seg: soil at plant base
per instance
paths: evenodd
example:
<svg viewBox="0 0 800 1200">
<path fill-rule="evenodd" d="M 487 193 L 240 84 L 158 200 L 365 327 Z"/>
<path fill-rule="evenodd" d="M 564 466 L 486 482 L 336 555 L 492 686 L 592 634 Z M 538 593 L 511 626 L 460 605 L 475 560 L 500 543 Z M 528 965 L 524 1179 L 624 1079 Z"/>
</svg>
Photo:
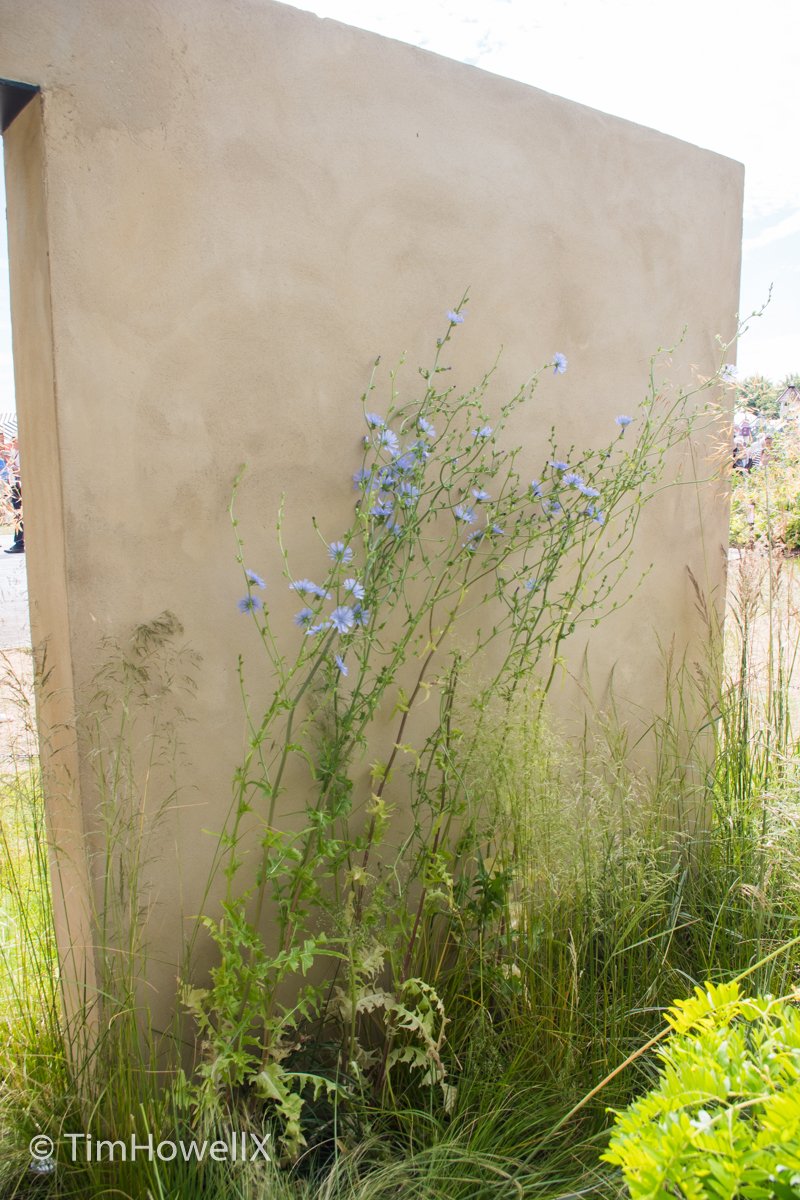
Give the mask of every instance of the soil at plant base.
<svg viewBox="0 0 800 1200">
<path fill-rule="evenodd" d="M 2 551 L 12 543 L 9 531 L 4 538 L 0 530 L 0 774 L 9 773 L 37 755 L 33 702 L 33 672 L 25 554 L 8 555 Z"/>
</svg>

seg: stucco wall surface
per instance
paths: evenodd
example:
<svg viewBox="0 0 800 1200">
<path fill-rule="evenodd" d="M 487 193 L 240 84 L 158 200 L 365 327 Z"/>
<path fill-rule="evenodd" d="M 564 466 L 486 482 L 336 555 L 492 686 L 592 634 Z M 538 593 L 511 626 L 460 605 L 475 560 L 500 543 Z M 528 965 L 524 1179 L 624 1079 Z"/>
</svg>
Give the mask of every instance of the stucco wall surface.
<svg viewBox="0 0 800 1200">
<path fill-rule="evenodd" d="M 321 551 L 310 513 L 328 538 L 337 537 L 352 512 L 351 472 L 358 465 L 359 399 L 377 353 L 389 364 L 408 352 L 400 387 L 412 392 L 448 309 L 468 285 L 472 301 L 453 356 L 458 378 L 472 384 L 504 347 L 493 391 L 501 399 L 558 349 L 570 360 L 568 374 L 543 385 L 527 434 L 531 467 L 540 463 L 551 422 L 563 443 L 604 444 L 615 418 L 643 398 L 650 354 L 689 328 L 671 372 L 677 383 L 719 365 L 715 334 L 732 335 L 740 262 L 742 167 L 717 155 L 514 82 L 264 0 L 156 0 L 126 4 L 92 0 L 0 0 L 0 77 L 40 85 L 42 93 L 7 133 L 15 331 L 34 633 L 60 656 L 59 704 L 80 704 L 103 657 L 101 641 L 167 609 L 177 614 L 202 661 L 184 742 L 185 811 L 162 842 L 151 936 L 154 983 L 169 995 L 182 938 L 182 911 L 195 912 L 214 845 L 206 831 L 221 826 L 244 736 L 236 654 L 252 657 L 255 693 L 270 687 L 259 674 L 255 631 L 235 610 L 242 589 L 226 507 L 239 464 L 249 464 L 238 510 L 249 563 L 267 577 L 278 624 L 297 607 L 280 575 L 273 528 L 282 492 L 295 573 L 313 575 Z M 592 644 L 592 674 L 601 690 L 613 666 L 617 692 L 644 714 L 659 706 L 664 683 L 657 638 L 685 648 L 700 632 L 686 566 L 709 588 L 721 586 L 727 510 L 722 493 L 709 487 L 666 491 L 639 529 L 636 566 L 652 565 L 633 606 L 604 625 Z M 27 193 L 38 190 L 42 204 L 36 237 L 22 236 Z M 81 800 L 86 825 L 93 823 L 94 785 L 84 760 Z M 32 286 L 49 312 L 29 322 Z M 50 387 L 34 382 L 40 355 Z"/>
</svg>

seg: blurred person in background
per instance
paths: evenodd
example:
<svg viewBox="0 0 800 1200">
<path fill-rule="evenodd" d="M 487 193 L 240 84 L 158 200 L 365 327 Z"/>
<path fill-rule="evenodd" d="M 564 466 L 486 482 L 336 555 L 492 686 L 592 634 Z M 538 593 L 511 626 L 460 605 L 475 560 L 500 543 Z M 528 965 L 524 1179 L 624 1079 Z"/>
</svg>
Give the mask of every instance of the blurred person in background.
<svg viewBox="0 0 800 1200">
<path fill-rule="evenodd" d="M 15 441 L 10 443 L 6 442 L 6 449 L 11 448 L 12 454 L 7 460 L 7 470 L 10 477 L 10 501 L 13 512 L 14 534 L 12 545 L 4 551 L 8 554 L 25 554 L 24 535 L 22 517 L 22 506 L 20 476 L 19 451 Z"/>
<path fill-rule="evenodd" d="M 13 448 L 8 442 L 5 434 L 0 431 L 0 525 L 12 524 L 13 519 L 11 505 L 11 490 L 13 483 L 13 475 L 11 464 L 13 457 Z"/>
</svg>

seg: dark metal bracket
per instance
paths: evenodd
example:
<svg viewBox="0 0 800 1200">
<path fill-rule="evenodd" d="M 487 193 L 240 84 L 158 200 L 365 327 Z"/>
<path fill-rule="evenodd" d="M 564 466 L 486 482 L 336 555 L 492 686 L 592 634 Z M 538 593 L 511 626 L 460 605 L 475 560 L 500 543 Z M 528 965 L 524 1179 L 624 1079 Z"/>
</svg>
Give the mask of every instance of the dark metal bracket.
<svg viewBox="0 0 800 1200">
<path fill-rule="evenodd" d="M 40 90 L 38 86 L 29 84 L 11 81 L 0 78 L 0 129 L 4 132 L 19 113 L 34 97 Z"/>
</svg>

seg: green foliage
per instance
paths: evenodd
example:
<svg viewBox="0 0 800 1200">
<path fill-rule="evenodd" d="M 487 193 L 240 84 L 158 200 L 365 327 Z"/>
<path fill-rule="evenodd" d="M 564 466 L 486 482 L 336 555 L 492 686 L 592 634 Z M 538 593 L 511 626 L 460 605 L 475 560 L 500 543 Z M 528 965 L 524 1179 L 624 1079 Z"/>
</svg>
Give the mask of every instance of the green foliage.
<svg viewBox="0 0 800 1200">
<path fill-rule="evenodd" d="M 671 1000 L 702 981 L 725 982 L 747 969 L 761 991 L 785 992 L 799 965 L 796 949 L 779 950 L 800 932 L 800 864 L 795 797 L 800 782 L 787 700 L 793 648 L 780 640 L 765 669 L 756 654 L 751 599 L 738 609 L 731 678 L 720 692 L 715 662 L 670 675 L 665 717 L 653 727 L 646 771 L 607 699 L 584 733 L 567 744 L 548 728 L 546 695 L 567 638 L 625 600 L 636 585 L 623 575 L 639 512 L 659 483 L 667 447 L 678 454 L 704 397 L 652 387 L 630 426 L 603 446 L 564 454 L 595 498 L 566 483 L 551 442 L 535 492 L 519 477 L 512 422 L 527 411 L 536 379 L 503 407 L 489 397 L 490 375 L 466 395 L 448 389 L 442 354 L 451 328 L 414 404 L 399 405 L 395 376 L 381 426 L 367 424 L 366 478 L 390 466 L 380 429 L 420 441 L 420 416 L 438 432 L 407 473 L 398 534 L 377 517 L 364 487 L 348 530 L 320 531 L 353 551 L 352 563 L 329 561 L 319 588 L 346 607 L 345 575 L 359 580 L 369 617 L 337 637 L 329 625 L 315 637 L 285 630 L 270 612 L 253 614 L 268 662 L 267 707 L 259 709 L 239 667 L 248 718 L 248 752 L 235 780 L 233 819 L 222 837 L 216 866 L 228 888 L 221 907 L 197 932 L 214 939 L 219 957 L 208 976 L 184 972 L 185 1021 L 172 1038 L 151 1030 L 142 978 L 150 897 L 145 864 L 158 818 L 176 798 L 176 729 L 188 669 L 177 623 L 167 616 L 110 653 L 93 707 L 102 854 L 90 860 L 100 888 L 101 996 L 84 1021 L 98 1036 L 80 1069 L 72 1053 L 86 1031 L 65 1029 L 57 1002 L 52 1019 L 43 1020 L 35 987 L 54 987 L 46 953 L 20 984 L 0 1055 L 0 1196 L 25 1192 L 30 1135 L 91 1129 L 96 1135 L 205 1137 L 245 1129 L 270 1136 L 276 1162 L 235 1171 L 208 1163 L 63 1164 L 35 1189 L 55 1198 L 109 1194 L 175 1200 L 372 1200 L 400 1195 L 429 1200 L 619 1194 L 619 1177 L 596 1160 L 608 1129 L 607 1104 L 623 1107 L 653 1084 L 656 1066 L 648 1047 Z M 42 822 L 8 843 L 11 860 L 35 854 L 24 873 L 48 890 Z M 474 488 L 491 494 L 477 547 L 465 545 L 470 525 L 453 516 Z M 203 1047 L 195 1071 L 184 1076 L 178 1051 L 195 1033 Z M 24 930 L 24 894 L 2 910 L 13 929 Z M 46 906 L 28 924 L 29 951 L 50 920 Z M 605 526 L 578 506 L 601 501 Z M 322 624 L 329 601 L 316 596 L 309 606 Z M 246 575 L 247 598 L 260 596 L 259 583 Z M 339 674 L 333 650 L 343 655 L 351 674 Z M 471 437 L 492 421 L 491 436 Z"/>
<path fill-rule="evenodd" d="M 145 1027 L 146 1012 L 117 1008 L 100 1033 L 99 1072 L 75 1073 L 57 1018 L 48 1037 L 34 988 L 19 993 L 0 1050 L 0 1195 L 18 1195 L 27 1185 L 27 1142 L 35 1132 L 47 1131 L 62 1145 L 57 1173 L 35 1187 L 53 1197 L 105 1195 L 231 1200 L 379 1200 L 400 1194 L 424 1200 L 472 1200 L 500 1195 L 546 1198 L 591 1188 L 600 1196 L 618 1195 L 615 1179 L 598 1176 L 597 1154 L 606 1125 L 605 1104 L 624 1105 L 653 1082 L 653 1063 L 645 1056 L 616 1077 L 566 1122 L 568 1112 L 661 1028 L 663 1009 L 696 981 L 737 975 L 800 931 L 800 854 L 796 818 L 797 769 L 756 691 L 747 697 L 748 677 L 725 691 L 713 779 L 693 769 L 678 703 L 657 733 L 656 770 L 638 769 L 620 731 L 598 712 L 585 739 L 566 744 L 548 730 L 535 691 L 520 691 L 509 721 L 496 703 L 484 716 L 485 734 L 470 767 L 462 829 L 451 858 L 452 894 L 440 863 L 428 861 L 428 883 L 438 899 L 420 920 L 407 988 L 390 984 L 380 954 L 358 956 L 354 989 L 340 976 L 331 999 L 338 1025 L 349 1026 L 353 993 L 362 1023 L 354 1068 L 341 1070 L 340 1043 L 288 1030 L 285 1057 L 241 1068 L 248 1083 L 223 1095 L 203 1072 L 193 1089 L 178 1074 L 166 1089 L 137 1041 Z M 262 1137 L 270 1122 L 288 1138 L 307 1141 L 296 1163 L 232 1171 L 226 1164 L 98 1163 L 72 1169 L 63 1162 L 64 1134 L 90 1127 L 97 1136 L 156 1133 L 189 1139 L 251 1127 Z M 47 892 L 44 832 L 34 824 L 12 853 Z M 777 992 L 791 981 L 798 960 L 787 953 L 758 969 L 755 986 Z M 225 916 L 230 958 L 249 958 L 257 947 L 255 934 Z M 374 1078 L 381 1067 L 387 1029 L 393 1057 L 382 1094 L 360 1092 L 358 1078 Z M 450 722 L 470 742 L 469 712 L 460 712 Z M 690 677 L 672 681 L 671 694 L 690 700 Z M 9 898 L 6 914 L 11 927 L 22 931 L 24 918 Z M 706 824 L 697 826 L 692 813 L 714 802 Z M 371 786 L 386 777 L 385 765 L 373 764 Z M 29 929 L 34 945 L 48 925 Z M 219 976 L 211 986 L 237 986 Z M 409 1050 L 420 1065 L 401 1061 Z"/>
<path fill-rule="evenodd" d="M 657 1053 L 662 1063 L 657 1084 L 619 1115 L 605 1160 L 622 1169 L 632 1200 L 659 1200 L 670 1195 L 691 1200 L 733 1200 L 737 1197 L 789 1200 L 800 1192 L 800 1013 L 793 1003 L 768 997 L 746 999 L 735 984 L 697 986 L 693 997 L 677 1002 L 667 1015 L 673 1033 Z"/>
<path fill-rule="evenodd" d="M 790 549 L 787 533 L 789 526 L 800 514 L 800 447 L 794 437 L 785 433 L 775 435 L 773 448 L 767 465 L 753 468 L 750 472 L 734 470 L 732 474 L 732 495 L 730 536 L 731 544 L 737 547 L 747 546 L 755 541 L 764 546 L 780 546 Z"/>
<path fill-rule="evenodd" d="M 780 415 L 778 403 L 779 388 L 764 376 L 754 375 L 740 381 L 737 386 L 737 406 L 742 407 L 767 417 L 774 418 Z"/>
<path fill-rule="evenodd" d="M 783 540 L 786 551 L 791 554 L 797 554 L 800 550 L 800 511 L 794 515 L 789 516 L 786 522 L 783 536 Z"/>
<path fill-rule="evenodd" d="M 204 1043 L 203 1085 L 195 1101 L 205 1112 L 234 1090 L 266 1095 L 288 1160 L 296 1158 L 308 1141 L 301 1119 L 306 1103 L 292 1064 L 299 1056 L 322 1087 L 339 1086 L 339 1102 L 382 1103 L 405 1086 L 435 1088 L 447 1104 L 453 1093 L 442 1051 L 446 1018 L 426 939 L 430 930 L 456 945 L 473 942 L 507 904 L 511 868 L 473 867 L 489 816 L 485 807 L 473 811 L 469 784 L 478 749 L 489 734 L 490 708 L 499 701 L 501 726 L 536 673 L 539 710 L 556 674 L 566 639 L 624 604 L 637 584 L 624 578 L 639 517 L 661 481 L 668 456 L 678 454 L 700 421 L 714 419 L 705 395 L 717 379 L 672 392 L 656 383 L 654 363 L 645 400 L 611 427 L 606 445 L 558 450 L 553 430 L 536 480 L 522 479 L 513 425 L 529 409 L 544 370 L 536 372 L 511 398 L 500 403 L 490 395 L 493 370 L 468 392 L 456 391 L 443 358 L 462 319 L 456 315 L 439 341 L 416 398 L 401 403 L 395 373 L 383 413 L 372 413 L 375 374 L 361 400 L 362 450 L 353 521 L 343 533 L 318 530 L 329 552 L 321 581 L 295 580 L 278 522 L 285 579 L 303 599 L 299 632 L 279 629 L 261 595 L 263 580 L 245 567 L 244 549 L 232 507 L 249 611 L 263 645 L 271 685 L 266 709 L 254 712 L 242 674 L 250 747 L 235 780 L 234 818 L 225 833 L 227 892 L 222 918 L 205 921 L 220 957 L 209 987 L 190 986 L 184 993 Z M 386 759 L 365 772 L 363 756 L 383 735 L 387 720 L 394 723 Z M 258 828 L 261 854 L 254 873 L 239 846 Z M 300 821 L 283 819 L 287 799 Z M 268 1067 L 271 1093 L 259 1086 Z M 260 934 L 270 913 L 268 941 Z"/>
<path fill-rule="evenodd" d="M 52 903 L 49 886 L 43 799 L 38 771 L 33 766 L 7 777 L 2 782 L 2 815 L 0 822 L 0 963 L 0 1014 L 16 1011 L 28 1015 L 32 1002 L 57 1025 L 59 1007 L 56 946 L 52 928 Z"/>
<path fill-rule="evenodd" d="M 74 988 L 75 960 L 67 957 L 62 981 L 56 954 L 52 896 L 60 881 L 57 875 L 51 886 L 44 798 L 36 762 L 0 779 L 0 1187 L 2 1197 L 26 1194 L 31 1189 L 60 1197 L 101 1195 L 112 1189 L 119 1195 L 162 1195 L 157 1178 L 174 1169 L 162 1164 L 67 1161 L 67 1135 L 88 1133 L 97 1138 L 179 1134 L 187 1127 L 188 1110 L 180 1101 L 180 1090 L 162 1086 L 177 1068 L 170 1031 L 154 1031 L 142 982 L 147 964 L 146 926 L 151 896 L 143 871 L 165 813 L 175 798 L 176 734 L 182 700 L 191 687 L 193 657 L 180 643 L 181 625 L 167 613 L 133 631 L 124 644 L 106 643 L 106 659 L 80 714 L 98 794 L 92 837 L 85 839 L 86 866 L 97 881 L 96 906 L 90 915 L 96 935 L 92 965 L 97 971 L 96 985 L 77 997 Z M 29 1140 L 43 1133 L 53 1139 L 58 1163 L 55 1174 L 36 1178 L 30 1173 Z M 62 925 L 62 934 L 82 950 L 84 931 Z M 25 689 L 6 673 L 0 685 L 20 695 Z M 39 682 L 44 691 L 50 685 L 46 669 Z M 167 1064 L 164 1072 L 153 1071 L 158 1059 Z M 69 1004 L 63 1004 L 62 982 L 68 992 Z M 29 714 L 32 742 L 37 737 Z"/>
<path fill-rule="evenodd" d="M 800 453 L 796 422 L 791 417 L 782 428 L 772 434 L 773 442 L 767 453 L 766 464 L 749 470 L 735 469 L 732 474 L 732 493 L 730 538 L 732 546 L 741 547 L 756 541 L 764 545 L 785 547 L 787 552 L 794 554 L 800 545 Z M 791 375 L 777 387 L 757 375 L 740 383 L 737 395 L 738 403 L 764 418 L 770 419 L 779 417 L 777 398 L 796 377 Z"/>
</svg>

